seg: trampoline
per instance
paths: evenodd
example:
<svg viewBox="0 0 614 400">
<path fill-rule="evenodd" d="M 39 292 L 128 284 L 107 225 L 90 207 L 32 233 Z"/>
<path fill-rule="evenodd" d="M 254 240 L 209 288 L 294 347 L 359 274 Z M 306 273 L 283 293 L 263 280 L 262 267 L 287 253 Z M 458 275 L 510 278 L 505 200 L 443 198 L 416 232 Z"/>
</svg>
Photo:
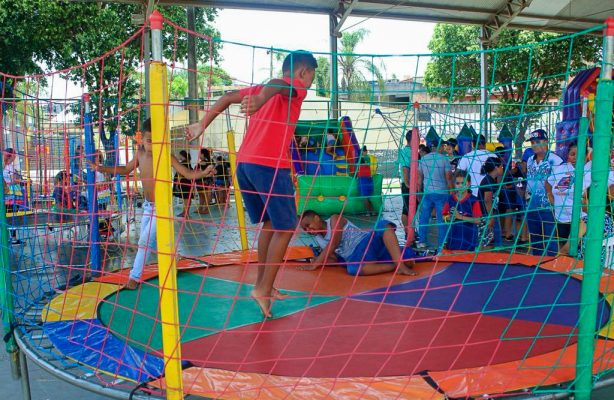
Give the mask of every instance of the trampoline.
<svg viewBox="0 0 614 400">
<path fill-rule="evenodd" d="M 579 262 L 567 257 L 552 258 L 492 253 L 442 256 L 435 260 L 417 264 L 418 277 L 384 275 L 356 278 L 335 267 L 309 272 L 297 270 L 300 260 L 311 256 L 311 248 L 292 248 L 277 280 L 279 287 L 290 295 L 286 300 L 274 302 L 272 319 L 264 321 L 258 307 L 248 296 L 255 277 L 255 252 L 225 254 L 178 261 L 178 278 L 184 389 L 185 393 L 216 398 L 341 397 L 368 392 L 373 398 L 439 398 L 502 394 L 574 380 L 581 277 L 573 273 Z M 160 388 L 164 388 L 161 330 L 158 312 L 158 284 L 156 266 L 149 266 L 144 275 L 147 280 L 138 291 L 123 290 L 117 285 L 127 280 L 126 272 L 107 274 L 57 296 L 48 303 L 43 314 L 43 329 L 56 347 L 65 355 L 103 373 Z M 600 293 L 596 333 L 595 373 L 613 367 L 610 336 L 611 294 Z M 602 291 L 611 284 L 609 275 L 602 276 Z"/>
<path fill-rule="evenodd" d="M 86 213 L 43 211 L 37 210 L 35 211 L 23 211 L 7 214 L 7 228 L 14 237 L 18 232 L 23 236 L 28 237 L 27 231 L 35 231 L 40 229 L 47 230 L 51 232 L 69 230 L 73 230 L 76 236 L 78 233 L 77 228 L 86 227 L 90 225 L 90 214 Z M 100 219 L 107 218 L 116 221 L 122 216 L 119 214 L 110 214 L 103 212 L 98 214 Z"/>
</svg>

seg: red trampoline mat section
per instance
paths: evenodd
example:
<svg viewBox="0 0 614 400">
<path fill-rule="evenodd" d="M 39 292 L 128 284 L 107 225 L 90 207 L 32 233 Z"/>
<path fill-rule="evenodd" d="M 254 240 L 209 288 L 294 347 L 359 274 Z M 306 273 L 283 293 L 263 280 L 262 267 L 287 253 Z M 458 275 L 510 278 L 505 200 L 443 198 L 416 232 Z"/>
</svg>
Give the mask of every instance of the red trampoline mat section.
<svg viewBox="0 0 614 400">
<path fill-rule="evenodd" d="M 422 371 L 445 371 L 453 369 L 479 367 L 523 359 L 560 349 L 569 344 L 571 327 L 487 316 L 479 313 L 468 314 L 342 299 L 282 318 L 250 325 L 182 344 L 183 359 L 201 367 L 287 376 L 320 377 L 401 376 L 412 375 Z"/>
</svg>

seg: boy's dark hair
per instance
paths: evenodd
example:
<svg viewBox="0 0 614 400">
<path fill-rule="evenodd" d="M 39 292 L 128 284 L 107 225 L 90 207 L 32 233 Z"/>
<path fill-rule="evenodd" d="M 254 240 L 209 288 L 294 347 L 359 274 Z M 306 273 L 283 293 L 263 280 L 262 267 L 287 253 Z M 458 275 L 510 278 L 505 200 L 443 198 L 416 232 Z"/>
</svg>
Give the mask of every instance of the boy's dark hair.
<svg viewBox="0 0 614 400">
<path fill-rule="evenodd" d="M 408 129 L 405 135 L 405 138 L 408 143 L 410 143 L 412 138 L 412 129 Z"/>
<path fill-rule="evenodd" d="M 284 59 L 282 67 L 282 71 L 284 74 L 290 72 L 291 67 L 293 71 L 302 66 L 304 66 L 315 69 L 317 68 L 317 62 L 315 58 L 312 53 L 304 50 L 297 50 L 289 53 Z"/>
<path fill-rule="evenodd" d="M 191 157 L 190 153 L 185 150 L 182 150 L 178 153 L 189 162 L 191 162 Z"/>
<path fill-rule="evenodd" d="M 143 123 L 141 132 L 150 132 L 151 134 L 151 118 L 147 118 Z"/>
<path fill-rule="evenodd" d="M 224 160 L 223 156 L 219 155 L 216 157 L 216 161 L 224 161 Z"/>
<path fill-rule="evenodd" d="M 568 148 L 566 149 L 570 150 L 572 148 L 577 148 L 577 143 L 576 141 L 572 141 L 568 144 Z"/>
<path fill-rule="evenodd" d="M 494 170 L 498 167 L 502 165 L 501 159 L 498 157 L 489 157 L 484 163 L 481 168 L 480 174 L 484 175 L 488 174 Z"/>
<path fill-rule="evenodd" d="M 55 177 L 54 179 L 54 183 L 58 183 L 62 181 L 63 179 L 68 178 L 69 178 L 69 174 L 65 170 L 61 170 L 63 171 L 58 172 Z"/>
<path fill-rule="evenodd" d="M 471 176 L 466 170 L 458 169 L 454 172 L 453 177 L 454 179 L 459 178 L 459 177 L 464 179 L 467 183 L 471 183 Z"/>
<path fill-rule="evenodd" d="M 320 215 L 318 213 L 312 210 L 305 210 L 301 215 L 300 220 L 302 220 L 305 218 L 312 218 L 317 216 L 318 218 Z"/>
<path fill-rule="evenodd" d="M 427 154 L 429 154 L 431 151 L 430 147 L 424 144 L 420 144 L 419 146 L 419 150 L 421 150 Z"/>
<path fill-rule="evenodd" d="M 211 153 L 209 149 L 207 148 L 201 148 L 200 150 L 200 154 L 203 155 L 206 161 L 211 161 Z"/>
</svg>

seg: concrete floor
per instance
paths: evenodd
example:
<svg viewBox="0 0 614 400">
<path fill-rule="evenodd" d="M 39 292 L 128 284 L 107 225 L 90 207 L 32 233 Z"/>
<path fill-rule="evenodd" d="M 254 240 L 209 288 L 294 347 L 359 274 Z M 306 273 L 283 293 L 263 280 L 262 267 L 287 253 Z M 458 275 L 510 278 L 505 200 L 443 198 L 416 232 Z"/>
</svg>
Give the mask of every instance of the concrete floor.
<svg viewBox="0 0 614 400">
<path fill-rule="evenodd" d="M 82 231 L 67 242 L 63 239 L 67 234 L 58 232 L 45 234 L 46 239 L 43 244 L 40 240 L 41 232 L 22 233 L 23 244 L 13 250 L 12 265 L 19 265 L 20 274 L 15 277 L 13 282 L 17 297 L 17 306 L 26 308 L 42 301 L 53 294 L 53 288 L 65 282 L 66 277 L 54 272 L 53 265 L 66 256 L 62 249 L 80 241 L 85 245 L 87 240 Z M 225 210 L 212 205 L 211 215 L 192 214 L 190 220 L 177 220 L 175 224 L 175 234 L 178 239 L 178 254 L 189 257 L 200 256 L 205 254 L 226 252 L 240 249 L 240 240 L 235 207 L 233 203 Z M 36 366 L 33 362 L 29 362 L 30 383 L 32 392 L 32 399 L 89 399 L 96 400 L 109 398 L 87 391 L 65 382 Z M 111 270 L 130 267 L 134 258 L 140 218 L 138 212 L 127 220 L 127 228 L 118 241 L 120 245 L 111 245 L 103 249 L 105 270 Z M 0 399 L 22 399 L 20 382 L 11 379 L 8 355 L 0 349 Z M 386 198 L 382 217 L 400 224 L 400 199 L 397 195 Z M 592 398 L 597 400 L 614 399 L 614 388 L 606 388 L 595 392 Z M 256 230 L 254 226 L 248 226 L 248 239 L 251 249 L 255 247 Z M 353 220 L 360 226 L 372 224 L 375 218 L 358 217 Z M 303 234 L 295 237 L 292 242 L 297 245 L 303 245 L 311 241 Z M 26 315 L 25 319 L 32 318 L 29 322 L 35 324 L 40 320 L 40 314 L 35 312 Z M 175 215 L 181 211 L 181 206 L 175 206 Z M 84 248 L 78 258 L 88 255 Z M 396 232 L 401 236 L 401 229 Z"/>
</svg>

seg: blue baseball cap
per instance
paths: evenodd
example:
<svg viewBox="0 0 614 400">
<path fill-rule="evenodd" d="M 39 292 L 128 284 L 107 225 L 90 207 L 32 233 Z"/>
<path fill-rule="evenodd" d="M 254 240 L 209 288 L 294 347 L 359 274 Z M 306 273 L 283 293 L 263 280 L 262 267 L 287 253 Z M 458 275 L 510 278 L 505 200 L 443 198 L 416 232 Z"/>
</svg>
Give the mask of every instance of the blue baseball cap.
<svg viewBox="0 0 614 400">
<path fill-rule="evenodd" d="M 533 131 L 529 134 L 529 138 L 525 142 L 531 141 L 544 140 L 548 140 L 548 136 L 546 131 L 543 129 L 538 129 Z"/>
</svg>

